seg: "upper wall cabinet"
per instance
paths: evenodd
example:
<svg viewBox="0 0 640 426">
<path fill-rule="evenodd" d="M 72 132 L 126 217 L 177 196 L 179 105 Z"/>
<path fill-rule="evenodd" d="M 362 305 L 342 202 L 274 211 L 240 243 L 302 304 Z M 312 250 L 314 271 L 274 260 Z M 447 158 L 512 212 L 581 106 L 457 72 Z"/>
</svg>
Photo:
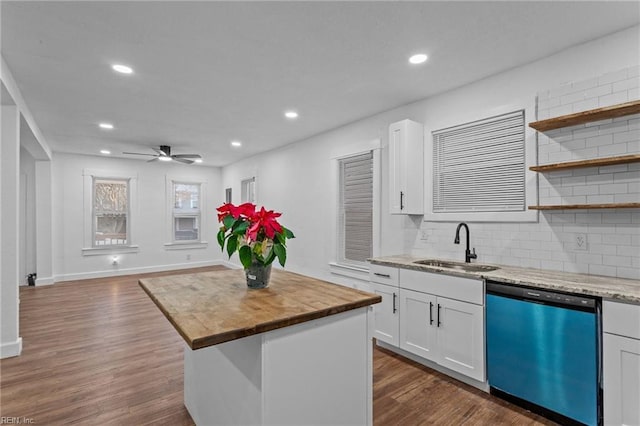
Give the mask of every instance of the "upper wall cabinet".
<svg viewBox="0 0 640 426">
<path fill-rule="evenodd" d="M 423 125 L 410 120 L 404 120 L 390 125 L 389 130 L 389 163 L 390 177 L 389 184 L 390 214 L 408 214 L 423 215 L 424 185 L 424 160 Z"/>
</svg>

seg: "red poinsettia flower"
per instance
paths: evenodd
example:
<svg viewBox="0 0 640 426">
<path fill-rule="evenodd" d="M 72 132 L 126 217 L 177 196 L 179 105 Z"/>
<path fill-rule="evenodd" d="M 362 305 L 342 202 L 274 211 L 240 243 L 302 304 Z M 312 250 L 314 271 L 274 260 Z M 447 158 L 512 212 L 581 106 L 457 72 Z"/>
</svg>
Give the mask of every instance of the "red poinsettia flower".
<svg viewBox="0 0 640 426">
<path fill-rule="evenodd" d="M 217 208 L 218 214 L 218 221 L 221 222 L 226 216 L 231 215 L 235 219 L 242 217 L 250 218 L 255 212 L 256 205 L 250 203 L 246 203 L 236 206 L 231 203 L 227 203 Z"/>
<path fill-rule="evenodd" d="M 281 216 L 281 213 L 277 213 L 272 210 L 267 211 L 263 206 L 259 211 L 254 213 L 252 217 L 250 218 L 251 224 L 247 231 L 247 241 L 257 241 L 258 235 L 261 230 L 264 230 L 266 237 L 273 239 L 276 233 L 281 233 L 283 230 L 281 225 L 277 222 L 276 218 Z"/>
</svg>

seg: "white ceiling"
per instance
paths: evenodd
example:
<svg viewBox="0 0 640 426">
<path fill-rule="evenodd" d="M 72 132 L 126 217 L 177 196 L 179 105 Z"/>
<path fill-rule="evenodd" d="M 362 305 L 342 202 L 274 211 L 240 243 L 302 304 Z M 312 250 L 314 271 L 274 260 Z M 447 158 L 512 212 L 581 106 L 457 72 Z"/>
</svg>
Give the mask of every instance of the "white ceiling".
<svg viewBox="0 0 640 426">
<path fill-rule="evenodd" d="M 200 152 L 208 165 L 225 165 L 251 155 L 306 138 L 374 114 L 430 96 L 549 55 L 563 49 L 637 24 L 640 20 L 640 2 L 547 2 L 181 2 L 19 2 L 1 1 L 1 52 L 46 140 L 54 151 L 99 155 L 99 150 L 152 152 L 149 147 L 170 144 L 174 153 Z M 110 68 L 111 63 L 126 63 L 136 70 L 130 77 L 114 73 Z M 406 58 L 414 52 L 428 53 L 428 63 L 410 67 Z M 284 119 L 283 112 L 290 108 L 298 110 L 301 117 L 295 121 Z M 96 127 L 99 121 L 111 121 L 117 128 L 107 132 Z M 230 148 L 231 139 L 243 141 L 242 149 Z"/>
</svg>

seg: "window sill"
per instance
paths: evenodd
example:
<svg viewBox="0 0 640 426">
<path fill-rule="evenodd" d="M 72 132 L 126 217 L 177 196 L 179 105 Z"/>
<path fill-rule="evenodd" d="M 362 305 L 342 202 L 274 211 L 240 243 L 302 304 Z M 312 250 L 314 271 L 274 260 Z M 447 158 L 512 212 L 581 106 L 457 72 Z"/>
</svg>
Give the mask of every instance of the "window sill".
<svg viewBox="0 0 640 426">
<path fill-rule="evenodd" d="M 181 242 L 165 243 L 164 246 L 165 250 L 179 250 L 200 249 L 204 249 L 208 247 L 208 241 L 202 241 L 200 242 Z"/>
<path fill-rule="evenodd" d="M 354 278 L 365 281 L 369 281 L 369 268 L 365 266 L 348 265 L 344 264 L 339 264 L 335 262 L 330 262 L 329 265 L 330 272 L 333 274 L 347 277 Z"/>
<path fill-rule="evenodd" d="M 82 255 L 85 256 L 103 255 L 108 254 L 137 253 L 140 250 L 138 245 L 124 245 L 122 246 L 116 246 L 96 247 L 82 248 Z"/>
</svg>

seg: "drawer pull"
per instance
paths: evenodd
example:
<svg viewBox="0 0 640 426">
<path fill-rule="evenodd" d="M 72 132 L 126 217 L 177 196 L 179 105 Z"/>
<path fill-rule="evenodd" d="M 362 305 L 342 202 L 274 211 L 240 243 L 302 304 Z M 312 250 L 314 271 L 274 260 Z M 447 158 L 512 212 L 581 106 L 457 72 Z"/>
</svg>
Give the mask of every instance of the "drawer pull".
<svg viewBox="0 0 640 426">
<path fill-rule="evenodd" d="M 374 275 L 381 277 L 387 278 L 391 278 L 389 274 L 385 274 L 374 272 Z"/>
</svg>

